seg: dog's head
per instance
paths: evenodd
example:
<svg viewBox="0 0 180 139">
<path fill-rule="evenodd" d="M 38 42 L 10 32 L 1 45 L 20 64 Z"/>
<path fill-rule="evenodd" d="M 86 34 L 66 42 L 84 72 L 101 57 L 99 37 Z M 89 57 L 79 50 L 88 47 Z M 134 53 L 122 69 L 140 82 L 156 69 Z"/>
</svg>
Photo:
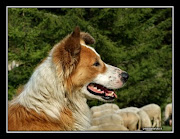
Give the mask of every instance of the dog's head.
<svg viewBox="0 0 180 139">
<path fill-rule="evenodd" d="M 76 27 L 73 32 L 64 39 L 58 44 L 54 48 L 52 56 L 53 58 L 53 62 L 55 63 L 57 72 L 59 75 L 63 75 L 64 81 L 64 85 L 68 94 L 75 93 L 79 92 L 87 98 L 90 99 L 97 99 L 103 101 L 111 101 L 118 96 L 115 93 L 114 89 L 118 89 L 122 87 L 128 78 L 128 74 L 120 69 L 116 67 L 106 64 L 102 61 L 100 55 L 91 47 L 86 44 L 92 44 L 96 41 L 88 33 L 80 32 L 80 28 Z"/>
</svg>

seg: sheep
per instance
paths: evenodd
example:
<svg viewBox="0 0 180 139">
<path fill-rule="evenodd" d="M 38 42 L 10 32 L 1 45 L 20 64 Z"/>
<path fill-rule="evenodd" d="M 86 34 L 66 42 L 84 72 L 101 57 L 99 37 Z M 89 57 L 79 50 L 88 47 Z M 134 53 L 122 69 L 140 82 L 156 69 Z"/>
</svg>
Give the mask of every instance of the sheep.
<svg viewBox="0 0 180 139">
<path fill-rule="evenodd" d="M 140 116 L 141 120 L 141 127 L 142 129 L 145 128 L 143 129 L 148 128 L 152 127 L 152 124 L 149 117 L 145 111 L 141 110 L 140 110 L 136 113 Z"/>
<path fill-rule="evenodd" d="M 173 126 L 172 125 L 172 114 L 168 117 L 169 118 L 165 120 L 165 125 Z"/>
<path fill-rule="evenodd" d="M 123 111 L 130 112 L 134 112 L 138 114 L 141 120 L 141 128 L 152 127 L 152 125 L 149 117 L 146 112 L 136 107 L 129 107 L 121 109 Z"/>
<path fill-rule="evenodd" d="M 103 123 L 105 124 L 101 124 L 97 126 L 92 126 L 87 130 L 92 131 L 96 131 L 94 130 L 101 131 L 128 131 L 128 129 L 122 125 L 115 124 L 109 123 Z"/>
<path fill-rule="evenodd" d="M 95 118 L 93 118 L 91 124 L 92 126 L 96 126 L 106 123 L 110 123 L 120 125 L 124 125 L 124 121 L 123 121 L 122 117 L 117 114 L 108 114 L 101 117 Z"/>
<path fill-rule="evenodd" d="M 159 106 L 156 104 L 149 104 L 147 105 L 146 105 L 140 108 L 141 109 L 145 111 L 149 117 L 151 121 L 153 121 L 152 127 L 156 127 L 154 126 L 158 127 L 161 127 L 161 110 L 160 106 Z"/>
<path fill-rule="evenodd" d="M 118 105 L 117 105 L 113 103 L 105 103 L 105 104 L 97 106 L 93 106 L 91 109 L 92 113 L 99 111 L 110 109 L 117 110 L 119 109 Z"/>
<path fill-rule="evenodd" d="M 102 117 L 103 116 L 108 114 L 112 114 L 116 112 L 114 109 L 106 109 L 108 110 L 97 111 L 93 113 L 92 114 L 92 118 Z"/>
<path fill-rule="evenodd" d="M 20 66 L 22 63 L 23 62 L 13 60 L 12 62 L 8 62 L 8 71 L 10 71 L 15 68 Z"/>
<path fill-rule="evenodd" d="M 165 122 L 166 126 L 168 123 L 171 127 L 172 123 L 172 103 L 170 103 L 166 105 L 165 110 Z"/>
<path fill-rule="evenodd" d="M 168 119 L 169 117 L 172 113 L 172 103 L 170 103 L 166 105 L 165 110 L 165 119 Z"/>
<path fill-rule="evenodd" d="M 122 117 L 124 122 L 124 126 L 130 130 L 130 131 L 137 130 L 137 126 L 138 128 L 139 131 L 141 127 L 141 120 L 139 116 L 139 115 L 134 112 L 129 112 L 131 111 L 127 112 L 129 111 L 118 110 L 116 113 Z"/>
</svg>

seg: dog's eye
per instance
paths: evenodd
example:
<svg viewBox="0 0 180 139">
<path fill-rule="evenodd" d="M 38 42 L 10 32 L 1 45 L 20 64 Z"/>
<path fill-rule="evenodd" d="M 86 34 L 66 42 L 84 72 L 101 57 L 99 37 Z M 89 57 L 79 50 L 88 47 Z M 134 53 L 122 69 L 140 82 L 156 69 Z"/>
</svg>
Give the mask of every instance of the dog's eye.
<svg viewBox="0 0 180 139">
<path fill-rule="evenodd" d="M 95 66 L 99 66 L 101 64 L 97 61 L 92 65 Z"/>
</svg>

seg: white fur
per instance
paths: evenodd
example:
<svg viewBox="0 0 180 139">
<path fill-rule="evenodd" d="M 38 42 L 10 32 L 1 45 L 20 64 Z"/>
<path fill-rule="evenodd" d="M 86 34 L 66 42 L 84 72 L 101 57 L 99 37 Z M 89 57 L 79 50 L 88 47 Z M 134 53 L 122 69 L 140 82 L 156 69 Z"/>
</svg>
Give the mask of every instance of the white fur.
<svg viewBox="0 0 180 139">
<path fill-rule="evenodd" d="M 95 50 L 95 49 L 85 44 L 82 43 L 80 44 L 92 50 L 96 55 L 100 57 L 100 56 Z"/>
<path fill-rule="evenodd" d="M 42 111 L 43 111 L 48 115 L 54 118 L 59 118 L 60 111 L 64 105 L 61 105 L 65 103 L 63 99 L 65 95 L 64 89 L 61 81 L 56 77 L 54 67 L 53 69 L 52 61 L 51 57 L 48 57 L 35 71 L 31 77 L 28 82 L 25 86 L 23 92 L 15 99 L 14 103 L 19 103 L 27 108 L 33 109 L 34 110 L 39 113 Z"/>
<path fill-rule="evenodd" d="M 107 69 L 105 73 L 99 74 L 98 75 L 93 81 L 94 82 L 102 85 L 106 87 L 106 88 L 113 89 L 117 89 L 123 86 L 123 82 L 120 79 L 121 74 L 120 76 L 121 72 L 122 74 L 122 70 L 116 67 L 106 64 L 105 65 Z"/>
</svg>

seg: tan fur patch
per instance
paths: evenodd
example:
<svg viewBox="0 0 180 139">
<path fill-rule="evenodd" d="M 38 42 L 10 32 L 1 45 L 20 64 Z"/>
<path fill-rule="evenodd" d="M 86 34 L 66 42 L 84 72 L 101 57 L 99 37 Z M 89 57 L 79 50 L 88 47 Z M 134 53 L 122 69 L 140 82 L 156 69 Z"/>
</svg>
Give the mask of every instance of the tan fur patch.
<svg viewBox="0 0 180 139">
<path fill-rule="evenodd" d="M 24 107 L 18 104 L 17 105 L 13 105 L 9 107 L 8 112 L 8 130 L 11 131 L 25 131 L 23 130 L 30 131 L 48 131 L 53 130 L 51 131 L 66 130 L 72 130 L 73 128 L 74 121 L 72 116 L 72 112 L 68 109 L 66 108 L 61 112 L 60 116 L 60 120 L 56 120 L 49 117 L 45 114 L 43 112 L 39 114 L 37 113 L 33 110 L 28 110 Z"/>
</svg>

